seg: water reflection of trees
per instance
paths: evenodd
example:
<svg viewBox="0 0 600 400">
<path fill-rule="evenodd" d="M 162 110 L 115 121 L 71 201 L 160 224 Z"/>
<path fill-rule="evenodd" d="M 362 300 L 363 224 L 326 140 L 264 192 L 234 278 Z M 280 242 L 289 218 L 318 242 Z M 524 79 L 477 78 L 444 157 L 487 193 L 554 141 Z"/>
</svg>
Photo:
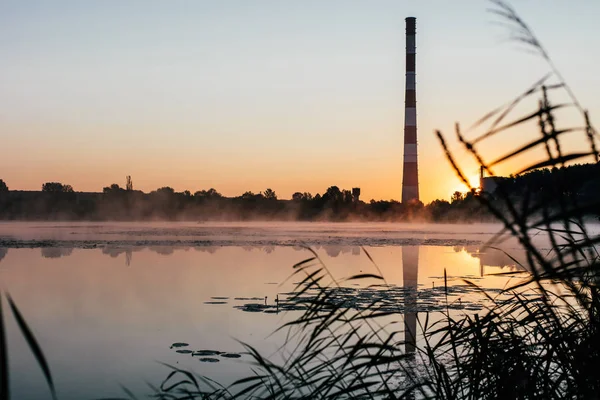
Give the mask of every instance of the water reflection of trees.
<svg viewBox="0 0 600 400">
<path fill-rule="evenodd" d="M 142 249 L 137 249 L 132 246 L 124 247 L 113 247 L 107 246 L 102 249 L 102 253 L 108 255 L 112 258 L 116 258 L 124 253 L 125 255 L 125 262 L 126 266 L 130 266 L 132 261 L 133 251 L 138 251 Z"/>
<path fill-rule="evenodd" d="M 202 252 L 206 252 L 212 254 L 216 253 L 217 251 L 220 247 L 218 246 L 198 246 L 194 247 L 194 250 Z"/>
<path fill-rule="evenodd" d="M 158 254 L 163 255 L 172 255 L 176 249 L 172 246 L 152 246 L 148 249 Z"/>
<path fill-rule="evenodd" d="M 454 246 L 453 250 L 458 253 L 463 251 L 469 254 L 471 257 L 479 259 L 480 271 L 481 276 L 485 275 L 485 268 L 498 268 L 510 271 L 520 271 L 521 267 L 517 264 L 513 258 L 501 250 L 492 248 L 485 248 L 481 246 L 476 246 L 469 245 L 465 246 Z M 512 250 L 512 256 L 514 257 L 515 250 Z"/>
<path fill-rule="evenodd" d="M 0 263 L 4 257 L 5 257 L 8 252 L 8 248 L 0 247 Z"/>
<path fill-rule="evenodd" d="M 72 247 L 67 248 L 57 247 L 43 247 L 45 248 L 41 248 L 41 253 L 42 257 L 47 258 L 57 258 L 69 256 L 71 255 L 73 251 Z"/>
<path fill-rule="evenodd" d="M 265 253 L 269 254 L 271 253 L 275 250 L 275 246 L 266 246 L 262 249 Z"/>
<path fill-rule="evenodd" d="M 112 258 L 117 258 L 123 254 L 125 255 L 125 264 L 130 267 L 133 257 L 133 253 L 145 250 L 146 249 L 160 255 L 169 256 L 180 250 L 189 251 L 190 249 L 211 254 L 215 254 L 219 249 L 227 246 L 181 246 L 165 245 L 143 246 L 131 246 L 119 244 L 115 245 L 107 245 L 101 248 L 101 253 Z M 343 254 L 355 256 L 360 256 L 361 252 L 360 246 L 326 245 L 321 246 L 311 246 L 316 250 L 323 250 L 330 257 L 334 258 Z M 291 248 L 297 251 L 306 251 L 306 248 L 301 246 L 248 245 L 246 246 L 235 246 L 250 252 L 255 251 L 271 254 L 279 247 Z M 74 247 L 46 247 L 41 249 L 41 255 L 45 258 L 57 258 L 70 256 L 73 252 Z M 0 248 L 0 261 L 6 254 L 9 248 Z"/>
<path fill-rule="evenodd" d="M 341 254 L 349 254 L 354 256 L 358 256 L 361 254 L 361 250 L 360 246 L 329 245 L 318 245 L 310 247 L 316 250 L 323 250 L 328 256 L 333 258 L 337 257 Z M 243 246 L 234 246 L 241 248 L 245 251 L 250 252 L 263 252 L 269 254 L 273 253 L 278 247 L 291 248 L 296 251 L 306 251 L 306 247 L 294 245 L 295 246 L 289 246 L 281 245 L 283 246 L 271 245 L 245 245 Z M 198 246 L 193 247 L 196 251 L 207 252 L 213 254 L 222 247 L 228 247 L 226 246 Z"/>
<path fill-rule="evenodd" d="M 321 246 L 313 246 L 314 249 L 319 250 L 324 250 L 328 256 L 333 258 L 337 257 L 341 254 L 349 254 L 355 256 L 359 256 L 361 252 L 360 246 L 353 246 L 331 245 L 325 245 Z M 301 249 L 304 250 L 306 249 Z"/>
</svg>

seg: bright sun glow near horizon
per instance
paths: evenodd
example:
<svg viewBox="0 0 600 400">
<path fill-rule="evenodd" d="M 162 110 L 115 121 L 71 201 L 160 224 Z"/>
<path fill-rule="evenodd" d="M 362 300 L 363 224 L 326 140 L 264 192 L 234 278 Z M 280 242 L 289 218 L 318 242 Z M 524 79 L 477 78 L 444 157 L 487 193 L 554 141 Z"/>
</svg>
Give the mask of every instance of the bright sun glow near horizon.
<svg viewBox="0 0 600 400">
<path fill-rule="evenodd" d="M 457 180 L 458 184 L 457 184 L 449 195 L 448 198 L 452 196 L 457 191 L 464 194 L 465 193 L 470 191 L 470 189 L 465 183 L 461 181 L 457 178 Z M 479 175 L 475 176 L 472 176 L 468 178 L 468 180 L 470 184 L 472 189 L 478 189 L 480 185 L 480 182 Z"/>
<path fill-rule="evenodd" d="M 0 138 L 2 142 L 0 176 L 13 190 L 39 190 L 44 182 L 57 181 L 72 185 L 76 191 L 100 191 L 114 182 L 124 186 L 126 175 L 132 175 L 135 188 L 148 192 L 167 185 L 178 191 L 215 188 L 228 197 L 272 188 L 283 199 L 297 192 L 323 193 L 329 186 L 361 188 L 361 199 L 400 199 L 402 178 L 405 71 L 405 16 L 416 16 L 416 78 L 420 195 L 425 204 L 437 198 L 448 199 L 455 190 L 466 192 L 447 161 L 433 131 L 441 129 L 456 147 L 453 122 L 472 123 L 490 110 L 512 99 L 548 71 L 546 62 L 506 41 L 509 32 L 493 24 L 486 2 L 433 0 L 426 2 L 383 0 L 377 3 L 345 0 L 289 2 L 270 0 L 251 2 L 242 0 L 182 2 L 143 1 L 93 2 L 61 0 L 49 2 L 8 1 L 0 3 L 0 88 Z M 600 12 L 600 2 L 556 2 L 550 7 L 538 7 L 534 1 L 515 4 L 517 10 L 534 30 L 593 119 L 600 111 L 598 62 L 600 43 L 595 16 Z M 506 137 L 490 150 L 498 154 L 512 146 L 514 137 Z M 577 29 L 556 30 L 565 18 L 577 18 Z M 469 175 L 473 185 L 478 187 L 478 177 Z M 506 166 L 499 174 L 513 172 Z"/>
</svg>

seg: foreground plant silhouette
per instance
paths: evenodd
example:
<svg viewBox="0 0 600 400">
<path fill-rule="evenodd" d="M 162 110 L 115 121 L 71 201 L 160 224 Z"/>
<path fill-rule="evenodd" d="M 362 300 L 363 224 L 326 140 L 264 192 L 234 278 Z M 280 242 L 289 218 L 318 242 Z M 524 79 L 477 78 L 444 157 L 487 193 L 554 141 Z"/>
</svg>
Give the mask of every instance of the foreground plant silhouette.
<svg viewBox="0 0 600 400">
<path fill-rule="evenodd" d="M 27 343 L 46 379 L 52 399 L 56 399 L 56 393 L 50 369 L 42 350 L 35 337 L 18 308 L 8 293 L 5 294 L 12 314 L 19 328 L 21 334 Z M 9 371 L 8 345 L 6 340 L 4 315 L 4 307 L 2 301 L 2 293 L 0 293 L 0 400 L 7 400 L 10 398 Z"/>
</svg>

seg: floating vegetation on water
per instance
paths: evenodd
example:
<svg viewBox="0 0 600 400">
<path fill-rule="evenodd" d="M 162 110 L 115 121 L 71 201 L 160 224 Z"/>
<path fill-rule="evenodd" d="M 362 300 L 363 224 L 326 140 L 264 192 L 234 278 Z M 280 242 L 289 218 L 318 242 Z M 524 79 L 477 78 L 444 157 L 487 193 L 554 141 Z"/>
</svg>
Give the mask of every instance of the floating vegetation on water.
<svg viewBox="0 0 600 400">
<path fill-rule="evenodd" d="M 203 303 L 205 304 L 218 305 L 223 304 L 227 304 L 227 302 L 225 301 L 207 301 Z"/>
<path fill-rule="evenodd" d="M 241 354 L 235 353 L 223 353 L 219 355 L 222 357 L 229 358 L 241 358 Z"/>
<path fill-rule="evenodd" d="M 200 362 L 215 363 L 220 361 L 219 359 L 210 357 L 204 357 L 199 359 Z"/>
<path fill-rule="evenodd" d="M 200 356 L 199 361 L 204 362 L 219 362 L 219 359 L 214 356 L 219 356 L 224 358 L 235 359 L 242 357 L 240 353 L 229 352 L 225 352 L 216 350 L 199 350 L 195 351 L 184 349 L 185 350 L 176 350 L 177 353 L 184 354 L 190 354 L 193 356 Z M 184 343 L 175 343 L 172 347 L 185 347 L 182 345 L 188 346 L 188 344 Z"/>
<path fill-rule="evenodd" d="M 227 300 L 230 298 L 228 297 L 214 296 L 212 297 L 211 298 L 211 299 L 220 300 Z"/>
<path fill-rule="evenodd" d="M 235 300 L 242 301 L 254 301 L 263 300 L 263 298 L 257 297 L 237 297 L 233 299 Z"/>
<path fill-rule="evenodd" d="M 190 345 L 188 343 L 180 342 L 175 342 L 169 347 L 171 348 L 175 348 L 186 347 Z"/>
<path fill-rule="evenodd" d="M 222 353 L 222 352 L 214 350 L 197 350 L 199 351 L 194 351 L 192 355 L 195 356 L 205 356 L 218 355 Z"/>
<path fill-rule="evenodd" d="M 441 311 L 448 309 L 476 311 L 484 308 L 485 299 L 479 295 L 481 290 L 469 285 L 456 285 L 445 288 L 441 286 L 432 288 L 419 288 L 390 285 L 373 285 L 366 288 L 344 287 L 333 287 L 327 289 L 328 299 L 332 305 L 359 310 L 368 309 L 372 304 L 377 303 L 380 311 L 393 312 L 406 312 Z M 316 299 L 316 293 L 309 289 L 301 294 L 287 293 L 280 293 L 287 299 L 281 299 L 275 304 L 249 303 L 233 306 L 237 309 L 246 312 L 259 312 L 273 314 L 282 311 L 304 311 Z M 501 289 L 485 289 L 488 294 L 501 294 Z M 446 303 L 446 295 L 451 302 Z M 245 298 L 235 298 L 241 300 Z"/>
<path fill-rule="evenodd" d="M 248 303 L 243 305 L 235 306 L 233 307 L 242 311 L 251 312 L 276 313 L 280 311 L 301 311 L 307 309 L 306 305 L 302 305 L 291 302 L 287 303 L 280 301 L 278 305 L 268 305 L 252 303 Z"/>
<path fill-rule="evenodd" d="M 253 303 L 250 303 L 239 306 L 234 306 L 234 308 L 249 312 L 263 312 L 266 310 L 274 308 L 276 306 L 261 304 Z"/>
</svg>

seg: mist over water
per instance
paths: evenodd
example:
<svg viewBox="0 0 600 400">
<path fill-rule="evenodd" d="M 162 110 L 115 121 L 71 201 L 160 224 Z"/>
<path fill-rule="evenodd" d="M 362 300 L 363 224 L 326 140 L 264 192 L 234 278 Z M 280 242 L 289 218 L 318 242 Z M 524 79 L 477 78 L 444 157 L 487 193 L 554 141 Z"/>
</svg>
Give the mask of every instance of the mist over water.
<svg viewBox="0 0 600 400">
<path fill-rule="evenodd" d="M 428 224 L 406 223 L 337 223 L 301 222 L 232 222 L 228 223 L 152 222 L 135 223 L 127 222 L 93 223 L 77 222 L 0 222 L 0 247 L 46 247 L 61 246 L 83 247 L 95 244 L 130 245 L 158 244 L 167 245 L 187 244 L 192 245 L 232 245 L 261 244 L 265 245 L 314 244 L 333 243 L 343 245 L 391 245 L 414 244 L 459 244 L 480 243 L 489 239 L 501 229 L 499 224 Z"/>
<path fill-rule="evenodd" d="M 467 287 L 461 279 L 466 278 L 490 290 L 498 290 L 519 279 L 519 275 L 492 276 L 496 272 L 518 272 L 522 269 L 502 251 L 484 248 L 483 244 L 499 231 L 499 226 L 491 224 L 456 225 L 375 223 L 367 224 L 337 223 L 15 223 L 0 223 L 0 281 L 15 300 L 39 341 L 49 362 L 61 399 L 97 398 L 103 396 L 121 396 L 120 382 L 138 394 L 148 393 L 145 381 L 158 385 L 168 372 L 158 361 L 170 363 L 227 383 L 246 375 L 250 359 L 237 340 L 253 344 L 264 354 L 280 357 L 275 351 L 285 338 L 271 334 L 279 325 L 298 316 L 297 306 L 288 300 L 297 279 L 290 279 L 292 265 L 311 256 L 305 245 L 315 250 L 341 286 L 336 298 L 352 300 L 355 307 L 362 307 L 379 296 L 389 301 L 406 319 L 407 324 L 398 324 L 403 333 L 413 331 L 418 312 L 428 311 L 434 314 L 441 309 L 445 269 L 447 276 L 452 313 L 480 311 L 486 302 L 481 294 Z M 44 379 L 13 322 L 7 324 L 15 399 L 40 398 L 48 394 Z M 352 275 L 379 272 L 385 277 L 388 287 L 369 287 L 374 281 L 343 281 Z M 225 352 L 236 356 L 206 356 L 218 361 L 203 362 L 186 349 Z M 518 259 L 520 255 L 518 244 L 510 241 L 502 244 L 504 250 Z M 189 344 L 179 353 L 170 346 L 178 342 Z M 365 251 L 372 257 L 378 268 L 368 258 Z"/>
</svg>

